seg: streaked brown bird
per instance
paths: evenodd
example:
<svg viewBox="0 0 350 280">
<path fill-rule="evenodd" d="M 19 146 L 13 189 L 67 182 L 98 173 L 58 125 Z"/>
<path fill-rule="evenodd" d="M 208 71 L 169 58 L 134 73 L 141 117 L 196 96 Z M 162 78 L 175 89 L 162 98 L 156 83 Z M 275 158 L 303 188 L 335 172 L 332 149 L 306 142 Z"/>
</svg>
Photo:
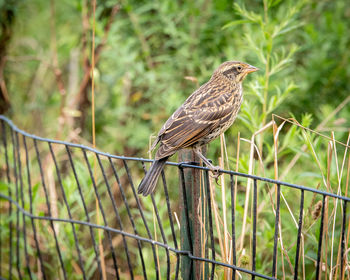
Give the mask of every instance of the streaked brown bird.
<svg viewBox="0 0 350 280">
<path fill-rule="evenodd" d="M 156 140 L 152 146 L 152 151 L 159 142 L 160 145 L 156 153 L 155 160 L 138 187 L 138 193 L 146 196 L 152 193 L 155 188 L 160 174 L 165 164 L 167 159 L 181 149 L 186 148 L 193 148 L 194 152 L 199 156 L 212 171 L 217 171 L 218 168 L 213 166 L 201 153 L 201 147 L 214 139 L 227 130 L 232 124 L 236 118 L 243 99 L 242 83 L 246 75 L 259 69 L 243 62 L 233 61 L 227 61 L 222 64 L 216 69 L 208 82 L 204 84 L 189 96 L 185 102 L 181 105 L 165 123 L 159 132 Z"/>
</svg>

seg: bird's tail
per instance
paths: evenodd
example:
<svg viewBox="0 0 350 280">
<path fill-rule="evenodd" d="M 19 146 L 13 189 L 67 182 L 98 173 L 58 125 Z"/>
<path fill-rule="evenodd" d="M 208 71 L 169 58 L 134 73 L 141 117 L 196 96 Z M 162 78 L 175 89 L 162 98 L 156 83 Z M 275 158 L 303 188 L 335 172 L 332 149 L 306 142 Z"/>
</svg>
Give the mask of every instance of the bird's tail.
<svg viewBox="0 0 350 280">
<path fill-rule="evenodd" d="M 154 161 L 150 169 L 146 174 L 139 185 L 138 189 L 138 193 L 143 195 L 146 196 L 152 193 L 154 190 L 156 186 L 158 179 L 159 176 L 161 172 L 162 171 L 168 157 L 167 157 L 157 160 Z"/>
</svg>

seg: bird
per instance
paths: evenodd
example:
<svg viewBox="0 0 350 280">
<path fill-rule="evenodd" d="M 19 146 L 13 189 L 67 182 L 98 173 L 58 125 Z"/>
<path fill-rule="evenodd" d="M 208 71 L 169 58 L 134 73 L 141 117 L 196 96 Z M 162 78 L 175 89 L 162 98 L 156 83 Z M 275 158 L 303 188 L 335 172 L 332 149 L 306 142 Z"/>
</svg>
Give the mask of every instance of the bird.
<svg viewBox="0 0 350 280">
<path fill-rule="evenodd" d="M 232 125 L 236 118 L 240 109 L 243 99 L 243 95 L 242 82 L 248 74 L 259 70 L 258 68 L 246 63 L 238 61 L 226 61 L 219 66 L 214 72 L 209 80 L 192 93 L 185 101 L 171 116 L 165 123 L 160 130 L 156 139 L 151 147 L 151 151 L 159 144 L 154 160 L 149 170 L 141 181 L 138 188 L 138 193 L 146 196 L 154 192 L 158 179 L 168 158 L 176 153 L 179 149 L 192 148 L 196 155 L 198 155 L 212 172 L 217 172 L 219 168 L 214 166 L 201 152 L 201 147 L 207 144 L 224 132 Z"/>
</svg>

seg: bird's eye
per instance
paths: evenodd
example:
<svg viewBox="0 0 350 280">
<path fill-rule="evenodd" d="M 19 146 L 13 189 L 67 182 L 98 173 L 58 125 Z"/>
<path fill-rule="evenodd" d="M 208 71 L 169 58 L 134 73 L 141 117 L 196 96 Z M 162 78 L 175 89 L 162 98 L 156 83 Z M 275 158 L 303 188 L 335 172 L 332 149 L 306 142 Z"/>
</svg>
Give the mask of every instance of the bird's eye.
<svg viewBox="0 0 350 280">
<path fill-rule="evenodd" d="M 241 68 L 243 67 L 239 66 L 236 68 L 240 71 L 243 69 Z"/>
</svg>

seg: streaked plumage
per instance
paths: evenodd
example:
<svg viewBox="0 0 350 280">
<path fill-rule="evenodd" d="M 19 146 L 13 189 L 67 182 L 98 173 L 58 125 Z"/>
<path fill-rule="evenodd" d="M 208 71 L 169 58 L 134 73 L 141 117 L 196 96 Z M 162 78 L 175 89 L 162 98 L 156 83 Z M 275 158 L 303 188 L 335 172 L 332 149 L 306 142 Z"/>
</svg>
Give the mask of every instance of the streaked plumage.
<svg viewBox="0 0 350 280">
<path fill-rule="evenodd" d="M 139 185 L 138 192 L 145 196 L 153 192 L 160 174 L 164 166 L 166 160 L 180 149 L 191 147 L 195 149 L 196 153 L 200 153 L 199 148 L 213 140 L 229 128 L 236 118 L 242 102 L 242 82 L 247 74 L 258 70 L 257 68 L 245 63 L 233 61 L 229 61 L 222 64 L 217 68 L 208 82 L 204 84 L 188 97 L 186 101 L 176 110 L 159 131 L 157 139 L 153 145 L 152 149 L 159 143 L 160 145 L 156 153 L 155 160 L 150 169 Z M 206 163 L 211 165 L 203 156 L 198 154 Z"/>
</svg>

